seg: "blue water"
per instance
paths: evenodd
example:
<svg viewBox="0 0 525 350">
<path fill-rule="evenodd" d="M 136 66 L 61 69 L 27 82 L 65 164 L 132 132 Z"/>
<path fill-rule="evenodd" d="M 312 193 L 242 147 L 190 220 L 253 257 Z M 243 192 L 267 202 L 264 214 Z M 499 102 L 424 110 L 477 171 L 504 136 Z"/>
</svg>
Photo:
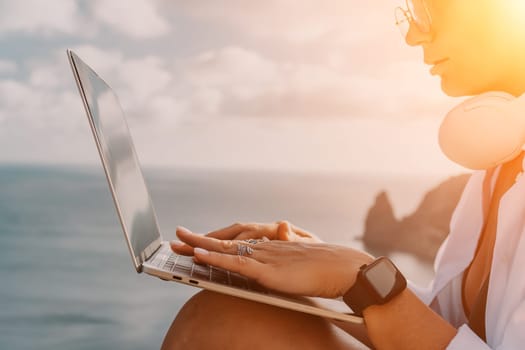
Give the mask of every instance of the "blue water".
<svg viewBox="0 0 525 350">
<path fill-rule="evenodd" d="M 183 285 L 165 282 L 135 273 L 101 169 L 24 166 L 7 166 L 0 166 L 0 349 L 144 349 L 159 348 L 166 330 L 183 303 L 198 290 Z M 362 233 L 364 216 L 378 190 L 385 188 L 396 194 L 395 207 L 406 212 L 414 208 L 424 191 L 437 182 L 433 178 L 392 178 L 363 176 L 284 174 L 259 172 L 179 171 L 150 170 L 145 173 L 164 237 L 172 239 L 176 225 L 183 225 L 200 233 L 226 226 L 236 221 L 253 221 L 264 222 L 286 219 L 313 232 L 328 241 L 359 246 L 353 239 Z M 416 280 L 428 281 L 428 269 L 420 269 L 409 256 L 399 258 Z"/>
</svg>

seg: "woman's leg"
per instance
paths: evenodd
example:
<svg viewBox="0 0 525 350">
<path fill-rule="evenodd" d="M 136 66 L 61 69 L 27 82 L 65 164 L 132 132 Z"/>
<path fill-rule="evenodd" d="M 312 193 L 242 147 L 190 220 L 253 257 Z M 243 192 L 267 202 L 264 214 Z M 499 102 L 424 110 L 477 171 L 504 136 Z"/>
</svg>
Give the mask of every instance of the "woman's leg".
<svg viewBox="0 0 525 350">
<path fill-rule="evenodd" d="M 314 349 L 367 349 L 366 347 L 341 330 L 322 318 L 306 314 L 208 291 L 203 291 L 192 297 L 182 308 L 169 329 L 162 345 L 162 350 L 169 350 L 188 349 L 192 350 L 207 349 L 255 350 L 262 349 L 282 350 L 297 349 L 305 350 Z"/>
</svg>

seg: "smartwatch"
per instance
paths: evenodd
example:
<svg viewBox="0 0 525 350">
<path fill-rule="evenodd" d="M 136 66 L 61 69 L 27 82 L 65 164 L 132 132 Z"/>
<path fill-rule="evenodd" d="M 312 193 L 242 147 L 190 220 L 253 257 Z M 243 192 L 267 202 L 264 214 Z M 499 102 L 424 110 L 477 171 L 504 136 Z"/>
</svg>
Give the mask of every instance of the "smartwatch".
<svg viewBox="0 0 525 350">
<path fill-rule="evenodd" d="M 386 304 L 396 296 L 406 289 L 407 283 L 405 278 L 389 258 L 383 257 L 379 257 L 371 263 L 361 266 L 356 278 L 354 285 L 347 291 L 343 297 L 344 302 L 349 306 L 356 315 L 363 316 L 363 311 L 369 306 Z"/>
</svg>

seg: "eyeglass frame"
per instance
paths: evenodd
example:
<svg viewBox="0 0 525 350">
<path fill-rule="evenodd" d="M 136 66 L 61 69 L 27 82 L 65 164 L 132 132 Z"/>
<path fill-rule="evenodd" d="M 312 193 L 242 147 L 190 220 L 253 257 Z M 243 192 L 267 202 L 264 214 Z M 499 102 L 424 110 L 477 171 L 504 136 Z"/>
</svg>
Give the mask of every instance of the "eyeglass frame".
<svg viewBox="0 0 525 350">
<path fill-rule="evenodd" d="M 412 8 L 414 8 L 413 2 L 412 0 L 405 0 L 406 7 L 398 6 L 395 9 L 395 24 L 399 27 L 403 22 L 408 22 L 409 27 L 413 22 L 417 26 L 418 30 L 424 33 L 431 33 L 432 23 L 432 18 L 427 4 L 425 0 L 419 0 L 423 6 L 426 16 L 428 20 L 428 28 L 423 28 L 422 24 L 417 21 L 409 5 L 409 1 L 412 3 Z M 399 10 L 402 14 L 404 16 L 404 20 L 399 20 L 398 15 Z M 400 28 L 400 30 L 405 37 L 410 29 L 408 28 L 405 34 Z"/>
</svg>

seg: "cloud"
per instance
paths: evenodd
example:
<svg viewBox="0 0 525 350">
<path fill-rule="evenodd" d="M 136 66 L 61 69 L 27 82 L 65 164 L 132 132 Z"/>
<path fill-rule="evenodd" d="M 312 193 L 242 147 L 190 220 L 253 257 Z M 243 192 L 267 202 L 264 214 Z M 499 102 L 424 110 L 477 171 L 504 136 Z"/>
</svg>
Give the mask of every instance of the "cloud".
<svg viewBox="0 0 525 350">
<path fill-rule="evenodd" d="M 27 71 L 27 78 L 23 80 L 7 79 L 0 80 L 0 145 L 6 146 L 14 140 L 22 146 L 13 155 L 19 158 L 34 161 L 50 160 L 60 162 L 76 162 L 78 155 L 72 151 L 92 147 L 86 119 L 83 109 L 66 56 L 65 49 L 61 49 L 38 61 L 32 60 L 23 66 Z M 147 126 L 149 128 L 172 127 L 178 122 L 178 113 L 182 112 L 184 106 L 165 91 L 172 78 L 171 73 L 164 69 L 164 60 L 153 56 L 138 58 L 127 58 L 118 50 L 106 50 L 90 45 L 81 45 L 73 49 L 112 86 L 128 111 L 128 122 L 135 127 Z M 9 161 L 11 156 L 6 154 L 1 160 Z M 85 153 L 80 156 L 84 159 Z"/>
<path fill-rule="evenodd" d="M 414 58 L 414 50 L 407 48 L 394 23 L 394 7 L 400 4 L 393 0 L 382 2 L 351 0 L 334 0 L 328 4 L 318 0 L 271 0 L 263 2 L 250 2 L 239 0 L 217 0 L 212 2 L 200 0 L 179 3 L 163 2 L 162 5 L 166 12 L 176 11 L 189 17 L 195 26 L 207 29 L 203 33 L 199 33 L 205 41 L 213 40 L 213 47 L 239 46 L 255 51 L 273 60 L 296 63 L 327 66 L 343 73 L 362 75 L 381 76 L 389 62 Z M 227 41 L 220 35 L 206 35 L 207 31 L 214 33 L 228 33 Z"/>
<path fill-rule="evenodd" d="M 117 50 L 107 50 L 89 45 L 81 45 L 72 49 L 109 84 L 117 94 L 123 106 L 130 117 L 150 121 L 156 118 L 166 118 L 169 112 L 172 119 L 177 119 L 179 114 L 174 111 L 183 111 L 183 103 L 175 99 L 177 94 L 173 86 L 173 73 L 165 59 L 150 55 L 144 57 L 132 58 L 127 57 Z M 162 107 L 167 109 L 164 113 L 160 114 Z"/>
<path fill-rule="evenodd" d="M 178 68 L 185 73 L 185 77 L 195 95 L 195 108 L 202 106 L 205 111 L 219 113 L 221 104 L 229 102 L 224 99 L 247 100 L 254 99 L 270 90 L 274 89 L 279 82 L 278 67 L 274 62 L 264 58 L 256 52 L 237 47 L 226 47 L 221 49 L 204 52 L 193 58 L 187 67 Z"/>
<path fill-rule="evenodd" d="M 0 147 L 10 152 L 3 152 L 1 158 L 2 162 L 71 163 L 84 163 L 95 160 L 94 144 L 90 137 L 88 124 L 85 117 L 82 113 L 82 104 L 75 90 L 59 92 L 35 88 L 22 83 L 10 81 L 0 81 L 0 93 L 4 98 L 0 98 Z"/>
<path fill-rule="evenodd" d="M 96 71 L 106 77 L 114 77 L 115 67 L 119 66 L 124 61 L 124 57 L 123 53 L 115 49 L 106 49 L 93 45 L 77 45 L 70 48 L 75 52 L 84 60 Z M 65 59 L 65 49 L 57 52 L 56 55 L 60 56 L 62 54 Z M 56 57 L 57 62 L 61 60 Z"/>
<path fill-rule="evenodd" d="M 21 32 L 36 35 L 45 35 L 50 36 L 57 33 L 64 34 L 80 34 L 81 24 L 85 20 L 81 17 L 76 1 L 66 0 L 43 1 L 37 0 L 27 0 L 23 1 L 13 0 L 4 0 L 0 5 L 0 34 L 5 34 L 11 32 Z"/>
<path fill-rule="evenodd" d="M 18 72 L 18 66 L 16 62 L 5 60 L 0 59 L 0 75 L 9 75 L 14 74 Z"/>
<path fill-rule="evenodd" d="M 384 4 L 378 5 L 371 2 L 340 0 L 333 0 L 329 4 L 316 0 L 270 0 L 262 2 L 249 2 L 241 0 L 218 0 L 211 2 L 198 0 L 189 2 L 163 4 L 167 6 L 182 8 L 193 17 L 216 22 L 241 29 L 241 33 L 248 33 L 253 36 L 272 39 L 285 40 L 291 43 L 300 44 L 321 40 L 334 40 L 340 43 L 354 40 L 358 37 L 352 33 L 358 28 L 365 28 L 372 8 L 388 8 Z M 360 37 L 365 40 L 367 36 L 366 30 Z"/>
<path fill-rule="evenodd" d="M 206 113 L 201 106 L 212 105 L 208 112 L 214 115 L 275 118 L 290 117 L 325 118 L 339 117 L 352 118 L 375 118 L 379 117 L 405 119 L 412 115 L 420 117 L 434 117 L 437 111 L 448 106 L 448 100 L 441 96 L 430 100 L 426 95 L 437 86 L 432 80 L 418 78 L 424 72 L 418 72 L 419 63 L 415 61 L 406 61 L 392 62 L 384 68 L 381 76 L 364 71 L 348 71 L 320 63 L 308 63 L 284 60 L 273 60 L 256 51 L 230 46 L 196 55 L 187 65 L 177 69 L 186 72 L 184 76 L 190 86 L 187 98 L 196 100 L 192 104 L 198 112 Z M 421 84 L 407 84 L 411 77 Z"/>
<path fill-rule="evenodd" d="M 238 44 L 228 44 L 204 51 L 183 63 L 177 69 L 183 72 L 191 90 L 186 95 L 194 109 L 200 113 L 223 116 L 295 117 L 320 118 L 340 117 L 351 118 L 376 118 L 380 117 L 401 119 L 439 116 L 450 104 L 449 99 L 440 92 L 438 82 L 425 71 L 421 55 L 418 60 L 414 50 L 406 47 L 393 20 L 395 2 L 380 3 L 351 0 L 335 0 L 328 5 L 318 0 L 270 0 L 263 3 L 234 0 L 220 0 L 204 3 L 198 0 L 176 4 L 168 2 L 162 4 L 167 11 L 175 9 L 193 18 L 196 24 L 222 31 L 234 31 Z"/>
<path fill-rule="evenodd" d="M 343 146 L 348 139 L 347 150 L 371 144 L 362 140 L 374 136 L 372 130 L 385 130 L 394 144 L 398 138 L 398 130 L 417 119 L 427 118 L 434 123 L 452 103 L 439 89 L 439 82 L 428 74 L 419 51 L 405 47 L 397 30 L 392 24 L 393 4 L 350 0 L 335 0 L 329 4 L 316 0 L 271 0 L 259 3 L 237 0 L 195 1 L 71 1 L 61 0 L 43 5 L 38 0 L 23 2 L 5 1 L 0 4 L 0 36 L 9 45 L 16 45 L 16 50 L 8 50 L 0 65 L 0 147 L 6 149 L 15 144 L 15 151 L 2 154 L 2 160 L 55 161 L 97 160 L 87 122 L 65 54 L 65 45 L 70 46 L 108 82 L 118 95 L 125 111 L 139 152 L 146 152 L 146 162 L 195 165 L 256 166 L 262 157 L 278 168 L 289 166 L 312 168 L 324 164 L 327 169 L 340 162 Z M 400 127 L 382 128 L 383 119 L 390 119 Z M 355 129 L 363 120 L 371 121 L 370 125 Z M 351 161 L 368 161 L 356 153 Z M 279 148 L 294 150 L 286 155 Z M 382 161 L 377 156 L 369 166 Z M 178 24 L 176 32 L 168 20 Z M 304 150 L 300 163 L 296 154 Z M 62 7 L 48 14 L 55 6 Z M 290 135 L 294 138 L 279 142 Z"/>
<path fill-rule="evenodd" d="M 384 118 L 403 119 L 437 117 L 451 104 L 442 94 L 432 99 L 428 97 L 428 92 L 436 88 L 434 80 L 417 78 L 427 73 L 417 71 L 423 67 L 416 61 L 395 61 L 384 67 L 383 74 L 379 76 L 365 72 L 348 71 L 325 64 L 273 59 L 257 51 L 237 46 L 229 46 L 218 49 L 205 51 L 171 63 L 165 59 L 151 55 L 137 58 L 126 58 L 121 52 L 84 45 L 75 49 L 117 92 L 129 117 L 159 125 L 166 123 L 172 125 L 181 119 L 222 118 L 235 117 L 327 119 L 334 118 Z M 34 85 L 43 77 L 61 76 L 57 69 L 53 70 L 48 65 L 46 73 L 42 68 L 32 70 L 31 80 Z M 420 84 L 406 84 L 412 79 Z"/>
<path fill-rule="evenodd" d="M 136 39 L 141 39 L 158 37 L 169 33 L 171 27 L 167 20 L 163 17 L 157 8 L 155 1 L 139 0 L 93 0 L 88 3 L 94 15 L 98 20 L 121 33 Z"/>
<path fill-rule="evenodd" d="M 147 56 L 143 58 L 125 60 L 118 68 L 118 72 L 121 83 L 129 89 L 133 99 L 140 101 L 144 101 L 156 95 L 161 95 L 172 79 L 171 73 L 165 67 L 166 65 L 163 59 L 153 56 Z"/>
<path fill-rule="evenodd" d="M 68 90 L 75 85 L 66 54 L 66 48 L 64 47 L 53 51 L 46 56 L 24 62 L 24 67 L 27 72 L 28 79 L 20 82 L 37 89 L 51 91 L 55 92 L 59 91 Z M 114 79 L 115 75 L 115 67 L 119 67 L 124 60 L 124 56 L 120 52 L 113 50 L 104 50 L 95 46 L 89 45 L 80 45 L 72 47 L 74 51 L 81 54 L 81 56 L 89 62 L 90 66 L 105 77 Z"/>
<path fill-rule="evenodd" d="M 389 7 L 365 2 L 336 0 L 328 6 L 317 0 L 271 0 L 265 4 L 232 0 L 218 0 L 202 6 L 202 1 L 177 3 L 115 0 L 111 1 L 96 0 L 86 3 L 89 13 L 109 27 L 108 37 L 118 31 L 135 38 L 153 37 L 167 33 L 169 26 L 164 16 L 168 17 L 176 11 L 181 14 L 185 12 L 194 18 L 191 28 L 195 28 L 202 24 L 203 19 L 222 25 L 236 27 L 237 33 L 231 39 L 242 43 L 243 37 L 256 38 L 271 38 L 272 46 L 252 44 L 218 45 L 211 49 L 204 47 L 182 55 L 160 57 L 146 54 L 138 57 L 129 57 L 120 51 L 93 45 L 76 45 L 77 50 L 116 90 L 132 116 L 149 117 L 146 110 L 155 104 L 156 115 L 163 110 L 167 110 L 160 119 L 167 118 L 172 109 L 175 116 L 190 115 L 194 118 L 204 116 L 223 117 L 236 116 L 274 118 L 291 117 L 323 118 L 340 117 L 359 118 L 431 116 L 446 105 L 441 95 L 428 92 L 438 92 L 438 85 L 427 77 L 429 72 L 418 71 L 423 65 L 412 58 L 407 59 L 391 48 L 400 46 L 400 38 L 395 28 L 393 33 L 386 30 L 389 25 L 373 26 L 377 23 L 387 23 L 392 14 Z M 55 64 L 31 65 L 29 84 L 42 88 L 57 88 L 67 86 L 69 74 L 62 74 L 64 53 L 54 58 Z M 281 48 L 299 44 L 280 53 Z M 354 28 L 367 28 L 357 32 Z M 70 12 L 78 10 L 70 6 Z"/>
<path fill-rule="evenodd" d="M 4 35 L 14 32 L 20 32 L 33 35 L 50 37 L 57 34 L 82 37 L 92 37 L 109 34 L 102 25 L 134 39 L 142 39 L 162 36 L 170 32 L 170 24 L 161 14 L 157 8 L 155 1 L 139 0 L 95 0 L 86 2 L 78 0 L 56 0 L 52 1 L 28 0 L 23 1 L 13 0 L 5 0 L 0 3 L 0 35 Z"/>
<path fill-rule="evenodd" d="M 30 96 L 30 91 L 28 87 L 24 84 L 17 81 L 11 80 L 0 80 L 0 104 L 3 108 L 5 110 L 12 108 L 23 107 L 26 97 Z"/>
</svg>

